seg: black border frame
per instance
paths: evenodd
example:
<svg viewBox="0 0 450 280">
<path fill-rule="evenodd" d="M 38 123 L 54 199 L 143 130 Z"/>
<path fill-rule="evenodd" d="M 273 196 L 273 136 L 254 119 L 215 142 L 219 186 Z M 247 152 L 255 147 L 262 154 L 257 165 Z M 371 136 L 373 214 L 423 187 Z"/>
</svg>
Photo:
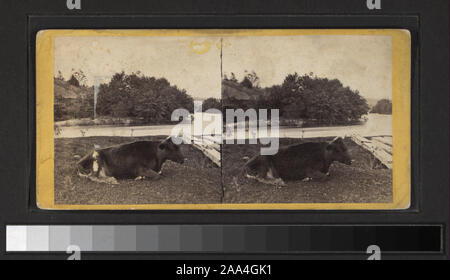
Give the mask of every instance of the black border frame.
<svg viewBox="0 0 450 280">
<path fill-rule="evenodd" d="M 202 16 L 200 20 L 197 16 L 157 16 L 156 19 L 172 20 L 178 24 L 174 26 L 164 24 L 160 25 L 152 23 L 145 23 L 156 18 L 152 16 L 135 16 L 131 17 L 122 15 L 123 16 L 73 16 L 69 20 L 65 17 L 29 16 L 28 26 L 29 38 L 29 74 L 28 78 L 29 84 L 29 126 L 31 146 L 30 171 L 30 178 L 35 178 L 36 162 L 35 156 L 36 140 L 36 122 L 35 77 L 36 35 L 38 31 L 48 29 L 160 29 L 177 29 L 181 26 L 189 26 L 184 29 L 213 29 L 217 28 L 230 29 L 248 28 L 243 24 L 248 24 L 250 29 L 258 29 L 262 18 L 267 17 L 262 15 L 254 16 L 213 16 Z M 377 29 L 381 28 L 406 29 L 411 33 L 411 169 L 411 204 L 408 209 L 400 210 L 278 210 L 282 212 L 307 212 L 314 213 L 318 211 L 327 213 L 332 212 L 346 213 L 355 211 L 362 212 L 418 212 L 420 208 L 420 199 L 421 185 L 416 183 L 419 177 L 417 162 L 420 138 L 419 129 L 414 125 L 418 122 L 413 118 L 420 113 L 418 99 L 419 91 L 415 84 L 418 80 L 418 64 L 419 50 L 417 45 L 419 20 L 417 16 L 376 16 L 372 17 L 336 16 L 323 15 L 318 18 L 306 16 L 290 16 L 290 22 L 273 27 L 271 24 L 263 26 L 269 28 L 293 29 L 298 28 L 313 29 L 317 28 L 330 29 L 348 28 L 355 25 L 359 22 L 364 21 L 368 27 L 358 27 L 358 29 Z M 34 211 L 46 211 L 38 208 L 36 202 L 36 180 L 30 180 L 29 191 L 28 207 Z M 180 212 L 191 211 L 208 212 L 214 211 L 225 212 L 251 212 L 255 211 L 270 212 L 275 210 L 136 210 L 151 213 L 159 211 Z M 82 211 L 95 213 L 100 211 L 107 212 L 111 210 L 65 210 L 71 212 L 77 212 Z M 341 20 L 341 25 L 331 27 L 329 23 Z M 310 21 L 314 21 L 304 28 L 301 21 Z M 284 16 L 271 18 L 283 22 Z M 129 213 L 129 210 L 112 210 L 116 212 Z"/>
<path fill-rule="evenodd" d="M 0 132 L 7 132 L 8 137 L 0 137 L 2 163 L 0 167 L 0 175 L 3 179 L 0 198 L 0 253 L 5 251 L 5 226 L 17 224 L 172 224 L 243 224 L 247 223 L 260 224 L 349 224 L 443 224 L 445 254 L 429 255 L 396 255 L 395 258 L 445 258 L 448 254 L 449 184 L 448 89 L 449 66 L 448 61 L 448 0 L 435 0 L 432 5 L 428 0 L 382 0 L 382 10 L 367 10 L 365 0 L 285 0 L 282 5 L 277 1 L 197 1 L 193 0 L 181 1 L 170 0 L 162 1 L 135 0 L 131 2 L 121 1 L 82 0 L 82 10 L 66 10 L 65 1 L 48 0 L 28 1 L 3 0 L 0 4 L 2 13 L 0 30 L 5 41 L 5 51 L 0 54 L 0 60 L 4 62 L 0 71 L 0 85 L 4 90 L 4 94 L 0 95 Z M 26 79 L 34 76 L 33 61 L 27 58 L 33 51 L 34 40 L 33 33 L 42 28 L 93 28 L 90 22 L 95 21 L 104 24 L 108 16 L 110 21 L 109 28 L 134 28 L 143 22 L 139 18 L 147 18 L 145 28 L 198 28 L 206 26 L 207 17 L 219 23 L 208 28 L 324 28 L 326 22 L 327 28 L 404 28 L 412 30 L 412 38 L 415 42 L 412 49 L 412 78 L 412 105 L 412 132 L 412 181 L 420 187 L 414 189 L 411 208 L 407 210 L 383 211 L 324 211 L 320 210 L 276 211 L 205 211 L 201 210 L 175 211 L 46 211 L 35 208 L 29 190 L 30 182 L 34 182 L 34 79 Z M 107 258 L 158 258 L 158 255 L 129 255 L 95 254 Z M 36 19 L 60 19 L 52 24 L 31 26 L 32 21 Z M 43 258 L 37 254 L 5 255 L 1 253 L 0 257 L 27 258 Z M 303 255 L 292 256 L 274 255 L 270 258 L 286 259 L 307 258 Z M 165 256 L 165 258 L 201 258 L 202 255 L 183 255 Z M 411 29 L 406 19 L 417 18 L 415 28 Z M 116 19 L 129 17 L 129 24 L 121 23 Z M 248 18 L 260 18 L 259 23 L 253 22 Z M 321 27 L 316 23 L 328 17 Z M 234 26 L 225 26 L 227 19 Z M 221 258 L 221 255 L 214 255 L 209 258 Z M 256 258 L 243 255 L 238 258 Z M 351 18 L 351 22 L 344 23 L 346 18 Z M 331 258 L 328 254 L 318 258 Z M 343 255 L 332 258 L 349 258 Z M 59 258 L 58 254 L 47 257 Z"/>
</svg>

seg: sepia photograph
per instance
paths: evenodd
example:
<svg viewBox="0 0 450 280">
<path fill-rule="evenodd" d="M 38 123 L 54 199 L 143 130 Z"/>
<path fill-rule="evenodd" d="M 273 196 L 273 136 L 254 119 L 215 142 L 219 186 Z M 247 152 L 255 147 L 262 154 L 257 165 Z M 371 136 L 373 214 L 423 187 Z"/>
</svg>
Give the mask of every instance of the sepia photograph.
<svg viewBox="0 0 450 280">
<path fill-rule="evenodd" d="M 317 209 L 405 209 L 410 205 L 410 35 L 404 30 L 350 30 L 52 30 L 41 31 L 37 38 L 37 199 L 39 207 L 49 209 Z"/>
<path fill-rule="evenodd" d="M 213 278 L 217 275 L 252 276 L 263 279 L 281 272 L 299 274 L 295 261 L 314 259 L 341 260 L 442 259 L 449 258 L 449 96 L 449 0 L 343 0 L 249 1 L 56 0 L 26 1 L 0 0 L 4 14 L 0 32 L 4 37 L 1 78 L 1 169 L 3 182 L 0 200 L 0 259 L 58 259 L 71 261 L 101 259 L 152 259 L 165 278 Z M 160 260 L 178 259 L 166 266 Z"/>
<path fill-rule="evenodd" d="M 101 36 L 72 37 L 56 37 L 54 43 L 55 75 L 54 79 L 55 179 L 55 204 L 155 204 L 200 203 L 205 204 L 221 202 L 220 152 L 219 143 L 210 153 L 216 152 L 213 157 L 203 151 L 203 146 L 190 138 L 181 145 L 174 144 L 170 136 L 175 125 L 179 120 L 172 120 L 172 114 L 176 109 L 183 108 L 189 112 L 189 117 L 193 122 L 202 111 L 194 113 L 194 104 L 204 104 L 204 109 L 220 104 L 220 51 L 216 46 L 218 38 L 196 37 L 137 37 Z M 201 136 L 188 133 L 180 137 Z"/>
<path fill-rule="evenodd" d="M 224 77 L 222 83 L 222 97 L 224 105 L 227 109 L 279 110 L 279 151 L 273 155 L 260 155 L 258 146 L 247 142 L 243 145 L 223 145 L 223 182 L 225 190 L 225 203 L 388 203 L 393 201 L 392 172 L 392 40 L 390 36 L 359 36 L 309 35 L 303 36 L 240 37 L 227 38 L 223 54 Z M 262 123 L 252 123 L 246 120 L 245 126 L 248 130 Z M 241 177 L 242 169 L 246 170 Z"/>
</svg>

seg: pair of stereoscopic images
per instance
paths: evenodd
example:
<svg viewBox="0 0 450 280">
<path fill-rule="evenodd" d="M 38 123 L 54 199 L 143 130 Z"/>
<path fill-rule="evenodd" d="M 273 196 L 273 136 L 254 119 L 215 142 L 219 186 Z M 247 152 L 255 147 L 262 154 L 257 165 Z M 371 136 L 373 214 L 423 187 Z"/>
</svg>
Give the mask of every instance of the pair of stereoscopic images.
<svg viewBox="0 0 450 280">
<path fill-rule="evenodd" d="M 405 30 L 317 30 L 48 30 L 37 33 L 36 58 L 37 206 L 46 209 L 405 209 L 410 203 L 410 34 Z"/>
</svg>

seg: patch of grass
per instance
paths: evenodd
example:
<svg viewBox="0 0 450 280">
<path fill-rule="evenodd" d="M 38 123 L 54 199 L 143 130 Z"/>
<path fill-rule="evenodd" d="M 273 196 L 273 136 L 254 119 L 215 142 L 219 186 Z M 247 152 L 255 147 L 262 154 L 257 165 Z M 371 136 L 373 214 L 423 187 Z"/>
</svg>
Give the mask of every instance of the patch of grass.
<svg viewBox="0 0 450 280">
<path fill-rule="evenodd" d="M 158 181 L 144 180 L 139 181 L 129 180 L 119 180 L 119 185 L 111 185 L 103 183 L 94 182 L 78 176 L 75 167 L 79 158 L 91 151 L 95 144 L 105 147 L 141 140 L 161 140 L 166 137 L 96 137 L 55 139 L 55 204 L 87 205 L 114 204 L 190 204 L 221 203 L 221 171 L 199 151 L 189 145 L 181 145 L 182 152 L 187 159 L 183 165 L 168 161 L 163 166 L 164 177 Z"/>
<path fill-rule="evenodd" d="M 308 182 L 296 181 L 286 182 L 287 186 L 281 188 L 261 183 L 243 176 L 242 169 L 246 161 L 244 157 L 252 157 L 259 153 L 261 145 L 223 145 L 223 175 L 222 180 L 225 191 L 224 203 L 231 203 L 387 203 L 392 202 L 392 171 L 377 164 L 372 155 L 349 139 L 345 139 L 344 141 L 354 162 L 349 166 L 337 162 L 333 163 L 330 169 L 330 177 L 324 181 L 312 181 Z M 333 140 L 329 138 L 317 138 L 304 140 L 294 139 L 280 139 L 280 145 L 288 145 L 293 143 L 326 141 Z"/>
<path fill-rule="evenodd" d="M 271 185 L 267 185 L 242 176 L 242 168 L 246 161 L 244 157 L 251 157 L 258 153 L 261 145 L 223 145 L 223 167 L 221 179 L 221 170 L 217 167 L 198 150 L 189 145 L 182 145 L 181 149 L 187 161 L 182 165 L 167 161 L 163 168 L 164 178 L 157 181 L 145 180 L 141 181 L 127 180 L 119 180 L 119 186 L 93 182 L 76 174 L 75 164 L 79 159 L 93 149 L 94 144 L 104 147 L 141 140 L 161 140 L 166 137 L 109 137 L 63 138 L 55 140 L 55 204 L 93 205 L 106 204 L 215 204 L 221 203 L 222 183 L 225 193 L 223 203 L 385 203 L 392 202 L 392 171 L 381 166 L 372 155 L 349 139 L 344 141 L 354 162 L 349 166 L 335 162 L 330 169 L 330 176 L 327 180 L 305 182 L 299 181 L 287 182 L 287 186 L 281 188 Z M 304 139 L 280 139 L 280 145 L 311 141 L 328 141 L 332 138 Z"/>
</svg>

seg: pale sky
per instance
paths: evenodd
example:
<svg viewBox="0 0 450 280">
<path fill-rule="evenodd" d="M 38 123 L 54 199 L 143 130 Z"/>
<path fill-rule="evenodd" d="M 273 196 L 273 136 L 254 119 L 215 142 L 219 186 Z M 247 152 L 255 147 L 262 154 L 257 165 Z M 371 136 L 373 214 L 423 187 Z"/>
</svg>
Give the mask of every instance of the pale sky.
<svg viewBox="0 0 450 280">
<path fill-rule="evenodd" d="M 223 70 L 225 74 L 235 73 L 237 79 L 241 80 L 245 71 L 255 71 L 260 78 L 262 88 L 282 83 L 287 74 L 292 74 L 296 72 L 300 75 L 312 72 L 319 77 L 337 78 L 346 86 L 359 91 L 362 96 L 376 99 L 387 98 L 391 99 L 392 93 L 392 41 L 390 36 L 356 35 L 352 36 L 344 35 L 322 35 L 318 36 L 303 35 L 299 36 L 291 36 L 231 37 L 225 39 L 223 54 Z"/>
<path fill-rule="evenodd" d="M 223 50 L 223 72 L 229 75 L 233 71 L 240 81 L 245 71 L 255 71 L 261 79 L 261 88 L 282 83 L 287 74 L 296 72 L 300 75 L 311 72 L 320 77 L 337 78 L 346 86 L 359 91 L 362 96 L 375 99 L 392 98 L 392 44 L 390 36 L 358 35 L 322 35 L 318 36 L 300 35 L 298 36 L 246 36 L 224 37 Z M 108 82 L 114 73 L 124 71 L 128 74 L 139 71 L 146 76 L 165 77 L 171 84 L 187 90 L 188 94 L 196 98 L 221 97 L 220 52 L 220 37 L 214 37 L 87 37 L 55 37 L 55 76 L 60 70 L 68 80 L 73 70 L 83 70 L 87 77 L 87 85 L 93 85 L 95 77 L 102 77 L 104 82 Z"/>
<path fill-rule="evenodd" d="M 73 68 L 76 72 L 79 68 L 86 74 L 88 85 L 93 85 L 96 76 L 104 77 L 104 81 L 108 82 L 114 73 L 124 71 L 128 74 L 139 71 L 145 75 L 159 78 L 164 77 L 173 85 L 186 90 L 190 96 L 204 98 L 212 97 L 221 98 L 220 45 L 220 38 L 213 37 L 96 37 L 55 37 L 55 76 L 60 70 L 66 79 L 70 78 Z"/>
</svg>

